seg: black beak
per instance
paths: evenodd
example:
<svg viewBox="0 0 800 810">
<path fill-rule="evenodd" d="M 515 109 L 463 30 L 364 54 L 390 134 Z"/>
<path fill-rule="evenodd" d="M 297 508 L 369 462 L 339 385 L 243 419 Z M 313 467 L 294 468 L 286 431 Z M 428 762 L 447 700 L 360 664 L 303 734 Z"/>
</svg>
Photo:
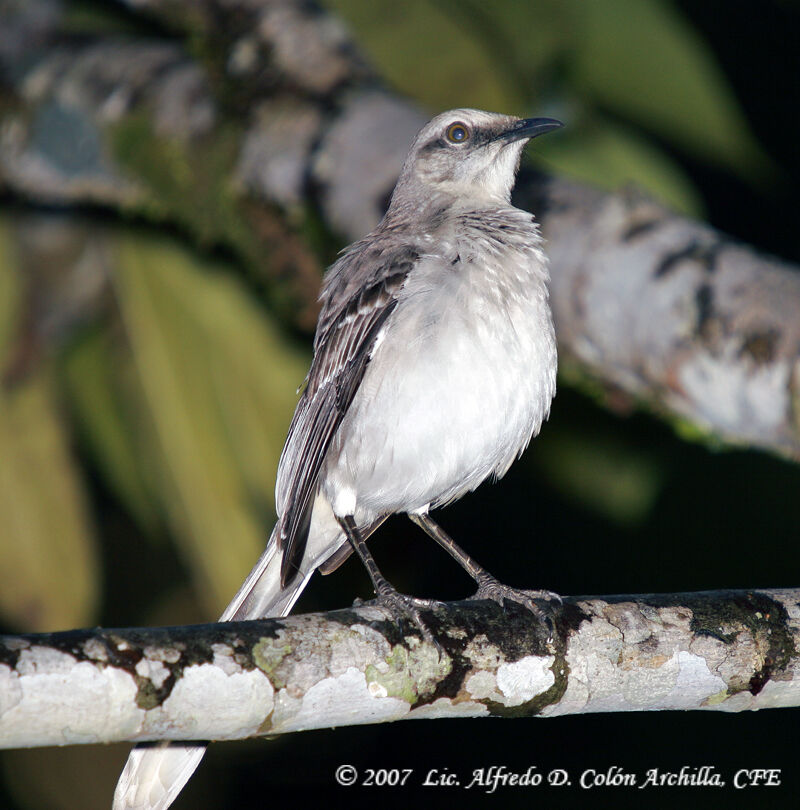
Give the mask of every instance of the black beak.
<svg viewBox="0 0 800 810">
<path fill-rule="evenodd" d="M 517 121 L 511 128 L 500 133 L 494 140 L 503 140 L 509 143 L 523 139 L 530 139 L 554 130 L 563 127 L 563 123 L 555 119 L 549 118 L 530 118 Z"/>
</svg>

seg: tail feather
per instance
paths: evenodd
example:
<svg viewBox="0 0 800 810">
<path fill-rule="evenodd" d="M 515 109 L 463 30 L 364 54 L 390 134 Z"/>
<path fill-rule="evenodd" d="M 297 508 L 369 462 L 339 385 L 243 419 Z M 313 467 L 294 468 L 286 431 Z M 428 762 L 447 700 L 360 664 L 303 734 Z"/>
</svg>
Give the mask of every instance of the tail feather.
<svg viewBox="0 0 800 810">
<path fill-rule="evenodd" d="M 278 548 L 277 537 L 278 525 L 276 524 L 266 548 L 236 594 L 221 615 L 220 621 L 233 621 L 269 617 L 278 617 L 287 615 L 306 586 L 317 565 L 305 566 L 287 587 L 281 587 L 280 577 L 281 567 L 281 554 Z"/>
<path fill-rule="evenodd" d="M 277 541 L 277 524 L 264 552 L 221 617 L 220 621 L 234 621 L 287 615 L 307 584 L 314 571 L 318 567 L 341 547 L 345 539 L 326 501 L 317 496 L 309 541 L 298 576 L 284 588 L 280 581 L 281 557 Z M 157 742 L 137 744 L 131 752 L 116 787 L 112 810 L 165 810 L 170 806 L 200 763 L 207 747 L 206 743 Z"/>
<path fill-rule="evenodd" d="M 136 745 L 130 754 L 116 787 L 112 808 L 116 810 L 166 810 L 176 798 L 198 766 L 206 751 L 207 744 L 189 744 L 160 742 L 152 744 L 145 743 Z"/>
</svg>

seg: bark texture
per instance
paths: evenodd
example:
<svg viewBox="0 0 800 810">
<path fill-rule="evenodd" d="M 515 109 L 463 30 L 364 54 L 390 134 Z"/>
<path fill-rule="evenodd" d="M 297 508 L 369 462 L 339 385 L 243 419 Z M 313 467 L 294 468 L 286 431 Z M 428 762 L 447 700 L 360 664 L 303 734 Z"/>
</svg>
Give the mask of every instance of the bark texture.
<svg viewBox="0 0 800 810">
<path fill-rule="evenodd" d="M 0 748 L 118 741 L 236 739 L 324 727 L 384 722 L 410 718 L 552 716 L 589 712 L 678 709 L 737 711 L 800 705 L 800 590 L 713 591 L 691 594 L 569 598 L 555 608 L 552 638 L 523 607 L 507 603 L 505 609 L 491 602 L 446 603 L 422 615 L 440 649 L 423 639 L 416 626 L 396 626 L 382 609 L 369 604 L 341 611 L 271 620 L 186 627 L 112 630 L 97 629 L 0 638 Z"/>
</svg>

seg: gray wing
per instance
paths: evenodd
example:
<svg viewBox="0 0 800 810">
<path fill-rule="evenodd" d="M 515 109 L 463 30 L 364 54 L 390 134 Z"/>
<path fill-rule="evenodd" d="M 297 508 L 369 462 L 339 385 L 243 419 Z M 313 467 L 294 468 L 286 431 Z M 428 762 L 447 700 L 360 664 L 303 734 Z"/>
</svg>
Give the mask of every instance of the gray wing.
<svg viewBox="0 0 800 810">
<path fill-rule="evenodd" d="M 279 547 L 282 552 L 281 583 L 284 587 L 293 577 L 305 550 L 313 505 L 325 456 L 362 380 L 377 338 L 397 304 L 399 292 L 419 256 L 416 251 L 407 247 L 392 250 L 366 249 L 362 242 L 340 259 L 329 272 L 322 298 L 323 304 L 315 339 L 315 352 L 306 387 L 294 415 L 279 466 L 277 496 L 280 519 Z"/>
</svg>

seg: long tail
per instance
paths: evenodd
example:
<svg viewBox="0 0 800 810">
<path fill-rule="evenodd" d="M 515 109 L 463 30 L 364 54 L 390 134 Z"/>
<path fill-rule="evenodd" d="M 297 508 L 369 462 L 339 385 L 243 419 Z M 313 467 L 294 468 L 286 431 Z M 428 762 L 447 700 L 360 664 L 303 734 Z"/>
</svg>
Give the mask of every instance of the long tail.
<svg viewBox="0 0 800 810">
<path fill-rule="evenodd" d="M 328 504 L 318 497 L 315 507 L 309 541 L 300 571 L 294 581 L 284 589 L 280 585 L 281 554 L 277 546 L 277 525 L 273 532 L 266 549 L 221 617 L 219 621 L 232 621 L 288 615 L 315 570 L 340 548 L 346 539 L 335 520 Z M 176 798 L 200 762 L 208 745 L 162 742 L 135 745 L 129 757 L 116 786 L 112 810 L 166 810 Z"/>
</svg>

